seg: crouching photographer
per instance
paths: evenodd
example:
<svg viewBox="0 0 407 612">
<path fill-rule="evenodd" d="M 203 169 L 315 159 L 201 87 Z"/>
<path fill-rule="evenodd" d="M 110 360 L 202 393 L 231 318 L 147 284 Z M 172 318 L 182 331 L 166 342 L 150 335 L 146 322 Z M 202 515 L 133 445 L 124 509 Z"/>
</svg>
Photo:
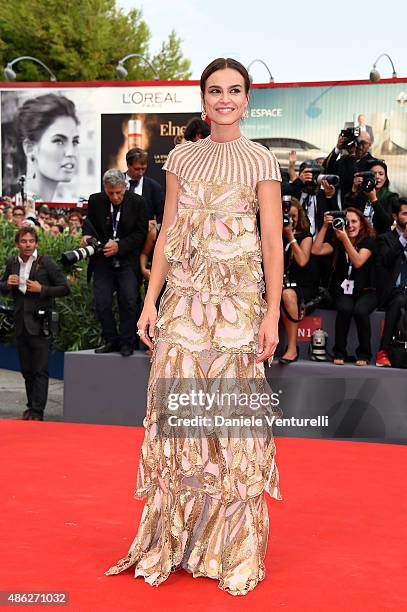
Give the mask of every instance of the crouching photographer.
<svg viewBox="0 0 407 612">
<path fill-rule="evenodd" d="M 298 325 L 304 314 L 305 305 L 315 294 L 309 265 L 312 243 L 312 236 L 309 230 L 309 225 L 304 211 L 299 202 L 290 196 L 283 196 L 283 240 L 284 250 L 284 271 L 283 288 L 281 302 L 281 314 L 287 337 L 287 346 L 284 353 L 279 361 L 283 364 L 287 364 L 297 361 L 299 354 L 297 343 Z"/>
<path fill-rule="evenodd" d="M 337 313 L 335 325 L 334 363 L 342 366 L 347 358 L 347 340 L 352 318 L 354 318 L 357 330 L 359 345 L 356 350 L 357 362 L 358 367 L 367 365 L 371 358 L 371 335 L 370 314 L 376 309 L 377 301 L 375 286 L 375 256 L 377 248 L 373 230 L 368 221 L 357 208 L 348 208 L 345 212 L 326 212 L 324 216 L 324 223 L 312 248 L 312 253 L 318 256 L 327 256 L 333 254 L 331 281 L 330 286 L 334 297 Z M 326 241 L 327 230 L 333 226 L 334 234 L 331 242 Z"/>
<path fill-rule="evenodd" d="M 23 227 L 16 233 L 15 240 L 20 255 L 8 258 L 5 271 L 0 282 L 0 293 L 11 294 L 14 302 L 14 323 L 17 347 L 21 369 L 25 382 L 27 398 L 27 408 L 23 414 L 23 420 L 42 420 L 48 396 L 48 354 L 52 335 L 56 334 L 57 314 L 53 302 L 53 298 L 66 296 L 69 292 L 68 282 L 62 271 L 51 257 L 37 254 L 37 235 L 34 227 Z"/>
<path fill-rule="evenodd" d="M 387 165 L 383 160 L 375 159 L 371 159 L 365 164 L 366 170 L 363 172 L 356 172 L 354 175 L 352 189 L 350 193 L 346 194 L 344 204 L 344 208 L 350 206 L 357 208 L 362 211 L 372 224 L 378 235 L 390 231 L 393 221 L 393 206 L 398 202 L 398 194 L 390 191 L 389 180 L 387 172 Z"/>
</svg>

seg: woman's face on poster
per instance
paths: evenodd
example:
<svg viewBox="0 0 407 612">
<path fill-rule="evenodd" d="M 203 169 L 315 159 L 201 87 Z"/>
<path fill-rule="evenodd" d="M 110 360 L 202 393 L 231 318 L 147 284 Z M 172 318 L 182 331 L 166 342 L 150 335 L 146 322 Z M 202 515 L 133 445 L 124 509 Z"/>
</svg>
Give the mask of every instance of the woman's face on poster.
<svg viewBox="0 0 407 612">
<path fill-rule="evenodd" d="M 36 171 L 48 179 L 57 182 L 71 182 L 77 166 L 77 149 L 79 142 L 79 131 L 78 126 L 72 117 L 64 116 L 66 117 L 59 117 L 44 131 L 39 140 L 33 145 L 32 155 L 35 161 Z"/>
</svg>

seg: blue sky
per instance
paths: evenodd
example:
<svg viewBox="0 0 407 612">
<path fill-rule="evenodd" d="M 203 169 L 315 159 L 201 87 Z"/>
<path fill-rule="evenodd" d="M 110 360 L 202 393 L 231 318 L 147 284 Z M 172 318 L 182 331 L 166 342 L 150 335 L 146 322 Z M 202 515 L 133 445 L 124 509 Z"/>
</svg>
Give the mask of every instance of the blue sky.
<svg viewBox="0 0 407 612">
<path fill-rule="evenodd" d="M 393 0 L 384 1 L 371 0 L 362 4 L 349 0 L 337 0 L 336 4 L 327 0 L 289 1 L 258 0 L 251 2 L 205 0 L 117 0 L 118 5 L 126 11 L 133 7 L 141 8 L 145 19 L 152 32 L 151 49 L 154 53 L 173 28 L 182 39 L 182 49 L 192 64 L 192 78 L 198 79 L 202 70 L 209 61 L 220 56 L 232 56 L 246 65 L 258 57 L 267 63 L 276 82 L 284 82 L 359 79 L 368 78 L 371 66 L 380 53 L 388 53 L 392 58 L 399 77 L 407 77 L 407 45 L 406 41 L 407 3 Z M 258 63 L 253 65 L 251 72 L 255 82 L 268 82 L 268 74 L 263 66 Z M 377 65 L 383 77 L 391 77 L 391 65 L 385 57 Z"/>
</svg>

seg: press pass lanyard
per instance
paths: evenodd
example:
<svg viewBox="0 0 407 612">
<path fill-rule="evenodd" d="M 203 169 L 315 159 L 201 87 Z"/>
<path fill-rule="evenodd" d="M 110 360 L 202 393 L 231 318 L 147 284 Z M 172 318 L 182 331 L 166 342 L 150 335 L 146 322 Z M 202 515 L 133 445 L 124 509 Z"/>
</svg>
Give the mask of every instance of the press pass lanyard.
<svg viewBox="0 0 407 612">
<path fill-rule="evenodd" d="M 349 295 L 353 294 L 354 286 L 354 280 L 351 280 L 350 278 L 352 271 L 352 264 L 348 255 L 349 254 L 345 252 L 346 259 L 348 264 L 348 270 L 347 277 L 343 282 L 341 285 L 344 291 L 344 294 Z"/>
<path fill-rule="evenodd" d="M 114 212 L 114 207 L 112 203 L 111 204 L 111 216 L 112 222 L 113 236 L 113 240 L 115 240 L 117 236 L 117 231 L 120 219 L 121 211 L 121 204 L 120 206 L 115 219 Z"/>
</svg>

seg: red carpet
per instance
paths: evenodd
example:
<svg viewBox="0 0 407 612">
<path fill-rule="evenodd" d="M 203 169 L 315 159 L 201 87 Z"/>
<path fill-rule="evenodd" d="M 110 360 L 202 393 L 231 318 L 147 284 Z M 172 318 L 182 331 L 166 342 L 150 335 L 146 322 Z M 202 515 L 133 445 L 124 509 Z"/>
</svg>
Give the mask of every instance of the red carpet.
<svg viewBox="0 0 407 612">
<path fill-rule="evenodd" d="M 103 576 L 104 570 L 126 553 L 136 531 L 143 503 L 132 498 L 142 430 L 132 428 L 2 420 L 0 424 L 1 447 L 0 454 L 1 510 L 0 514 L 1 566 L 0 590 L 70 591 L 70 610 L 85 612 L 147 610 L 197 611 L 250 610 L 320 611 L 343 610 L 361 611 L 406 610 L 407 492 L 406 484 L 407 450 L 406 446 L 278 438 L 277 443 L 283 502 L 270 502 L 271 534 L 266 566 L 266 580 L 246 597 L 234 598 L 218 589 L 216 580 L 196 578 L 182 571 L 174 574 L 159 588 L 149 586 L 140 578 L 134 579 L 131 570 L 118 576 Z"/>
</svg>

